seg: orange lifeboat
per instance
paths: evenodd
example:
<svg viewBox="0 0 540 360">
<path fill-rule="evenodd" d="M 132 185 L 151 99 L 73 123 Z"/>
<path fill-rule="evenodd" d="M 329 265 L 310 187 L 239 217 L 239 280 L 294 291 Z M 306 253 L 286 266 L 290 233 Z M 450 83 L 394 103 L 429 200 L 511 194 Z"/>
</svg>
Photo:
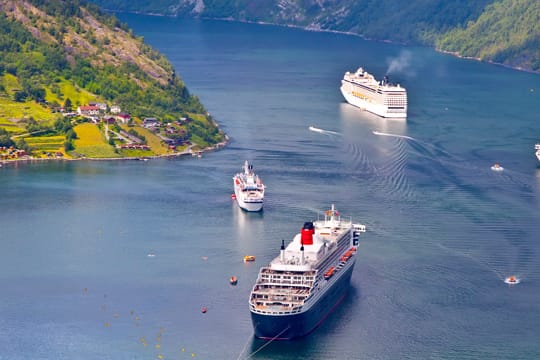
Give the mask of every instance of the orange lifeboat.
<svg viewBox="0 0 540 360">
<path fill-rule="evenodd" d="M 324 274 L 324 278 L 327 279 L 328 279 L 333 275 L 335 271 L 335 267 L 330 267 Z"/>
<path fill-rule="evenodd" d="M 341 262 L 345 262 L 348 261 L 351 256 L 352 255 L 347 253 L 343 255 L 340 259 Z"/>
<path fill-rule="evenodd" d="M 244 262 L 251 262 L 255 261 L 255 256 L 253 255 L 247 255 L 245 256 L 244 257 Z"/>
</svg>

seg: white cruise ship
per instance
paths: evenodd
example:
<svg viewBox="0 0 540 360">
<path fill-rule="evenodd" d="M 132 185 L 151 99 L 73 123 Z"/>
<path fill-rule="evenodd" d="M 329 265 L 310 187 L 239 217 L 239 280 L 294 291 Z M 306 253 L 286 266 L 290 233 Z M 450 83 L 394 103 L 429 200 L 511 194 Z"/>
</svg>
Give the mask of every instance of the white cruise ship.
<svg viewBox="0 0 540 360">
<path fill-rule="evenodd" d="M 246 159 L 243 169 L 243 172 L 238 173 L 233 177 L 234 195 L 239 207 L 247 211 L 261 211 L 263 207 L 265 187 L 260 178 L 253 172 L 253 166 L 249 164 Z"/>
<path fill-rule="evenodd" d="M 383 81 L 379 82 L 370 74 L 365 71 L 361 67 L 354 73 L 346 72 L 344 76 L 340 90 L 347 102 L 353 105 L 382 117 L 389 118 L 398 118 L 405 119 L 407 116 L 407 96 L 406 89 L 397 84 L 390 84 L 386 75 Z"/>
</svg>

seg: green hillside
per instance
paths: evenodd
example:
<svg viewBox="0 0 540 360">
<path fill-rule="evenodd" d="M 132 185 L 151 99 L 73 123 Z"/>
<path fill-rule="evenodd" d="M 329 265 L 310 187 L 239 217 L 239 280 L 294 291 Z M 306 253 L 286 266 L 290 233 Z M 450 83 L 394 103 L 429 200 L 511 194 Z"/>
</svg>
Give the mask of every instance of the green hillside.
<svg viewBox="0 0 540 360">
<path fill-rule="evenodd" d="M 491 61 L 522 69 L 540 70 L 540 2 L 528 0 L 504 0 L 488 6 L 484 12 L 476 21 L 468 23 L 466 27 L 452 30 L 446 34 L 437 41 L 437 47 L 442 50 L 453 52 L 462 55 L 476 58 L 486 61 Z"/>
<path fill-rule="evenodd" d="M 153 144 L 144 155 L 158 155 L 192 146 L 202 149 L 224 141 L 224 135 L 196 97 L 191 94 L 166 58 L 133 35 L 130 29 L 114 17 L 104 13 L 95 5 L 82 0 L 0 0 L 0 147 L 17 145 L 38 156 L 56 150 L 66 156 L 103 157 L 82 153 L 75 148 L 80 139 L 73 131 L 79 123 L 92 122 L 102 135 L 94 141 L 108 150 L 102 152 L 108 157 L 114 153 L 116 157 L 129 156 L 131 151 L 123 150 L 123 145 L 132 143 Z M 97 116 L 72 116 L 79 106 L 85 106 L 91 103 L 101 104 L 102 108 Z M 110 110 L 114 105 L 132 117 L 124 125 L 130 128 L 123 129 Z M 159 119 L 152 133 L 143 136 L 142 120 L 148 117 Z M 64 141 L 45 139 L 34 138 L 64 137 Z M 109 118 L 109 124 L 102 123 L 105 117 Z M 167 127 L 169 137 L 162 136 Z M 132 138 L 121 134 L 132 132 Z M 61 144 L 51 149 L 50 143 Z M 36 144 L 50 144 L 41 148 Z"/>
<path fill-rule="evenodd" d="M 283 25 L 294 25 L 313 30 L 332 30 L 356 34 L 371 39 L 433 46 L 440 50 L 535 71 L 540 71 L 539 36 L 540 15 L 538 9 L 540 4 L 538 0 L 332 0 L 325 1 L 311 0 L 231 0 L 92 0 L 105 9 L 169 15 L 232 19 L 243 21 L 261 21 Z"/>
</svg>

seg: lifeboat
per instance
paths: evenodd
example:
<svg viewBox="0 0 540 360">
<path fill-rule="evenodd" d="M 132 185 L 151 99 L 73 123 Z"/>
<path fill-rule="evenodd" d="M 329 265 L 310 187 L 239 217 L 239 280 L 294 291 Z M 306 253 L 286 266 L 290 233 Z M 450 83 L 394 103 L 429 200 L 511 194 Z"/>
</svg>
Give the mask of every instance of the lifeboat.
<svg viewBox="0 0 540 360">
<path fill-rule="evenodd" d="M 253 255 L 247 255 L 245 256 L 244 257 L 244 262 L 251 262 L 255 261 L 255 256 Z"/>
<path fill-rule="evenodd" d="M 328 280 L 334 273 L 335 271 L 335 267 L 330 267 L 324 274 L 324 278 Z"/>
<path fill-rule="evenodd" d="M 231 276 L 229 280 L 230 284 L 233 285 L 237 285 L 237 281 L 238 281 L 236 277 L 235 276 Z"/>
<path fill-rule="evenodd" d="M 351 256 L 352 255 L 347 253 L 345 254 L 342 256 L 341 256 L 340 260 L 341 262 L 345 262 L 348 261 Z"/>
</svg>

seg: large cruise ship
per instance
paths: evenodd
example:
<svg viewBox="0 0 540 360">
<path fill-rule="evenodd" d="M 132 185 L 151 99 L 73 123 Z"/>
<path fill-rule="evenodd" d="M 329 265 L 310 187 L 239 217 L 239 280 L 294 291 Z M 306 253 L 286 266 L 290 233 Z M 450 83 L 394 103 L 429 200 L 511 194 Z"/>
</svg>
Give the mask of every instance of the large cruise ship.
<svg viewBox="0 0 540 360">
<path fill-rule="evenodd" d="M 265 187 L 260 178 L 253 172 L 253 165 L 250 165 L 246 159 L 243 169 L 243 172 L 237 173 L 233 178 L 234 194 L 239 207 L 247 211 L 261 211 L 263 207 Z"/>
<path fill-rule="evenodd" d="M 400 118 L 405 119 L 407 116 L 407 96 L 406 89 L 397 84 L 391 84 L 386 76 L 381 82 L 377 81 L 373 76 L 365 71 L 361 67 L 354 73 L 346 72 L 344 76 L 340 90 L 347 102 L 353 105 L 382 117 L 389 118 Z"/>
<path fill-rule="evenodd" d="M 350 280 L 356 259 L 356 254 L 360 232 L 365 232 L 365 226 L 341 219 L 339 212 L 333 206 L 325 212 L 324 219 L 305 223 L 299 234 L 285 247 L 285 241 L 282 240 L 280 255 L 270 262 L 268 266 L 261 268 L 258 277 L 250 295 L 249 304 L 255 336 L 262 339 L 281 340 L 289 340 L 306 335 L 316 328 L 344 298 L 350 286 Z"/>
</svg>

